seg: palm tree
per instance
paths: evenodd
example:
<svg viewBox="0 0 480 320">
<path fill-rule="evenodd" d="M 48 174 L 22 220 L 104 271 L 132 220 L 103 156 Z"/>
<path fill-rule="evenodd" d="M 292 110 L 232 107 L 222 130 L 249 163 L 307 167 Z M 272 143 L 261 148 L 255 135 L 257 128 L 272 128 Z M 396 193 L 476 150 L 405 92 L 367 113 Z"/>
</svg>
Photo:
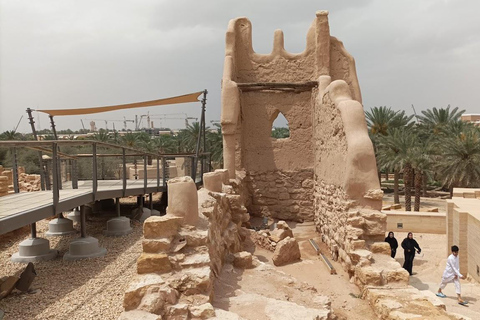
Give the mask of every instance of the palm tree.
<svg viewBox="0 0 480 320">
<path fill-rule="evenodd" d="M 450 105 L 448 105 L 447 108 L 434 108 L 422 111 L 423 116 L 418 116 L 420 123 L 430 129 L 434 134 L 438 134 L 442 132 L 446 126 L 453 122 L 456 122 L 460 120 L 461 116 L 465 111 L 465 110 L 458 111 L 458 107 L 456 107 L 450 111 Z"/>
<path fill-rule="evenodd" d="M 388 131 L 388 135 L 380 136 L 379 139 L 379 153 L 378 155 L 379 161 L 383 166 L 394 169 L 394 172 L 399 172 L 403 169 L 404 174 L 405 196 L 405 205 L 406 211 L 411 211 L 411 192 L 413 173 L 413 165 L 415 158 L 414 148 L 417 145 L 418 137 L 415 131 L 410 127 L 408 128 L 393 128 Z M 398 195 L 398 175 L 395 173 L 394 193 L 396 189 Z"/>
<path fill-rule="evenodd" d="M 106 143 L 111 141 L 111 137 L 109 133 L 104 129 L 100 129 L 98 132 L 93 135 L 93 140 L 100 141 L 100 142 L 104 142 Z"/>
<path fill-rule="evenodd" d="M 195 122 L 191 124 L 193 125 L 188 124 L 186 129 L 180 130 L 178 136 L 180 144 L 180 147 L 183 152 L 195 152 L 198 139 L 198 135 L 200 134 L 200 126 L 199 122 Z M 209 131 L 209 127 L 205 127 L 205 131 Z M 201 146 L 203 145 L 202 143 Z"/>
<path fill-rule="evenodd" d="M 454 187 L 480 187 L 480 129 L 472 126 L 465 126 L 463 132 L 444 137 L 438 145 L 440 156 L 437 160 L 436 167 L 443 181 L 444 186 L 448 187 L 452 193 Z"/>
<path fill-rule="evenodd" d="M 8 130 L 0 134 L 0 140 L 20 140 L 22 135 L 14 130 Z"/>
<path fill-rule="evenodd" d="M 218 124 L 214 124 L 216 127 L 216 131 L 208 131 L 207 134 L 207 141 L 209 146 L 208 149 L 211 153 L 212 162 L 217 163 L 221 169 L 223 166 L 223 138 L 220 125 Z"/>
<path fill-rule="evenodd" d="M 382 106 L 380 107 L 372 107 L 370 111 L 365 111 L 366 119 L 368 128 L 370 133 L 374 136 L 379 134 L 383 135 L 387 135 L 390 128 L 397 128 L 413 124 L 411 122 L 413 115 L 407 116 L 404 111 L 393 111 L 390 107 Z"/>
<path fill-rule="evenodd" d="M 392 128 L 409 127 L 413 125 L 412 119 L 414 115 L 407 116 L 404 111 L 393 111 L 390 107 L 383 106 L 379 107 L 372 107 L 370 111 L 365 111 L 366 120 L 369 134 L 373 144 L 374 149 L 376 156 L 379 152 L 378 147 L 378 141 L 380 136 L 388 135 L 388 131 Z M 383 168 L 386 171 L 388 176 L 389 167 L 382 166 L 382 163 L 377 161 L 378 175 L 379 180 L 381 183 L 381 172 Z M 398 193 L 394 191 L 394 202 L 399 204 Z M 398 180 L 399 173 L 394 171 L 394 179 Z M 398 184 L 396 189 L 398 192 Z M 395 178 L 395 173 L 398 176 Z"/>
<path fill-rule="evenodd" d="M 138 142 L 139 142 L 139 138 L 138 134 L 130 132 L 128 132 L 123 136 L 121 138 L 121 142 L 126 146 L 131 148 L 135 147 Z"/>
<path fill-rule="evenodd" d="M 175 153 L 177 149 L 175 138 L 171 135 L 160 135 L 152 140 L 155 147 L 156 152 L 163 154 L 170 153 Z"/>
</svg>

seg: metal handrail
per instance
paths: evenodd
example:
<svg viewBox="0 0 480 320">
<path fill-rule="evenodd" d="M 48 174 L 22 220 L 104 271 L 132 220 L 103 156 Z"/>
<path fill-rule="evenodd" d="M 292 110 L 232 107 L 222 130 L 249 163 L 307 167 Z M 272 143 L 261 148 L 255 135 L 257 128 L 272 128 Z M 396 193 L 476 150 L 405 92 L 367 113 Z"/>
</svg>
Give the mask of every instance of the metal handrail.
<svg viewBox="0 0 480 320">
<path fill-rule="evenodd" d="M 196 163 L 202 158 L 201 175 L 201 180 L 203 184 L 203 175 L 204 171 L 203 160 L 209 159 L 209 167 L 207 171 L 211 170 L 211 152 L 176 154 L 166 154 L 154 153 L 132 148 L 109 143 L 101 142 L 94 140 L 49 140 L 47 141 L 0 141 L 0 148 L 5 147 L 12 149 L 13 161 L 14 180 L 15 192 L 19 193 L 18 182 L 18 168 L 16 152 L 17 148 L 41 149 L 43 152 L 52 152 L 52 191 L 54 214 L 58 214 L 57 208 L 60 198 L 59 193 L 61 178 L 61 174 L 59 170 L 61 158 L 68 159 L 74 162 L 71 167 L 72 173 L 72 189 L 78 189 L 78 178 L 76 172 L 76 162 L 78 158 L 92 157 L 92 188 L 93 200 L 96 200 L 96 196 L 98 189 L 97 157 L 122 157 L 122 192 L 124 197 L 126 195 L 127 183 L 126 156 L 143 156 L 144 176 L 143 193 L 147 194 L 148 180 L 147 160 L 149 156 L 156 159 L 157 174 L 156 179 L 157 184 L 156 188 L 159 192 L 161 187 L 166 189 L 167 179 L 167 160 L 179 157 L 190 158 L 192 163 L 192 169 L 191 176 L 196 183 L 197 171 Z M 70 155 L 59 152 L 59 145 L 68 145 L 73 146 L 92 145 L 92 154 L 84 154 Z M 97 150 L 99 146 L 104 147 L 122 149 L 122 154 L 98 154 Z M 163 183 L 160 187 L 160 160 L 162 163 L 162 167 Z M 134 152 L 133 154 L 128 154 L 127 151 Z"/>
</svg>

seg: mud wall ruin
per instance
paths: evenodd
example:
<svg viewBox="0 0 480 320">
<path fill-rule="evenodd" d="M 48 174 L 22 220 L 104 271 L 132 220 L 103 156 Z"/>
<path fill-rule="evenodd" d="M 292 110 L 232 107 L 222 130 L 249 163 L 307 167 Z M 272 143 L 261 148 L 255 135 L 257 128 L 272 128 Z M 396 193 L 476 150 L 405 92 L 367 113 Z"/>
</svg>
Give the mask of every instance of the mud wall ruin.
<svg viewBox="0 0 480 320">
<path fill-rule="evenodd" d="M 365 248 L 368 244 L 381 239 L 385 230 L 386 216 L 380 212 L 382 193 L 378 182 L 373 147 L 368 136 L 354 60 L 340 41 L 330 35 L 327 11 L 318 11 L 307 35 L 305 52 L 292 54 L 285 51 L 282 30 L 275 30 L 273 49 L 270 54 L 255 54 L 252 45 L 252 26 L 247 18 L 238 18 L 230 21 L 226 36 L 226 50 L 222 88 L 222 115 L 221 119 L 224 144 L 224 163 L 230 174 L 230 178 L 234 178 L 236 170 L 247 172 L 245 181 L 249 195 L 245 205 L 251 215 L 298 221 L 315 221 L 318 230 L 334 255 L 339 258 L 352 273 L 354 265 L 350 252 Z M 290 137 L 285 139 L 275 139 L 271 137 L 272 123 L 280 112 L 284 115 L 289 125 Z"/>
</svg>

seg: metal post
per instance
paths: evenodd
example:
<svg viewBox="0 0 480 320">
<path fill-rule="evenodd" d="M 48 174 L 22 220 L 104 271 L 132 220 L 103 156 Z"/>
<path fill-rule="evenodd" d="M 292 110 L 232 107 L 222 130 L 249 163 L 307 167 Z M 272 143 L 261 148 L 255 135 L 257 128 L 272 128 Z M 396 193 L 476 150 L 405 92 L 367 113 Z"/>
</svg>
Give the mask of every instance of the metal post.
<svg viewBox="0 0 480 320">
<path fill-rule="evenodd" d="M 203 151 L 205 151 L 205 146 L 206 148 L 205 141 L 205 112 L 206 98 L 207 90 L 204 90 L 203 94 L 202 105 L 201 118 L 199 126 L 199 130 L 198 134 L 197 141 L 194 164 L 192 167 L 194 174 L 192 178 L 195 182 L 196 175 L 196 171 L 199 157 L 200 148 L 202 139 L 202 131 L 204 136 L 203 139 Z"/>
<path fill-rule="evenodd" d="M 92 146 L 92 164 L 93 168 L 92 177 L 92 190 L 94 198 L 95 201 L 96 199 L 96 194 L 98 186 L 97 183 L 97 147 L 96 143 L 93 143 Z"/>
<path fill-rule="evenodd" d="M 86 207 L 87 206 L 83 205 L 81 206 L 80 207 L 80 215 L 81 233 L 81 237 L 84 238 L 86 237 Z"/>
<path fill-rule="evenodd" d="M 43 160 L 42 153 L 40 150 L 38 153 L 40 169 L 41 185 L 41 190 L 45 190 L 45 184 L 46 186 L 45 177 L 45 173 L 43 169 Z M 29 122 L 31 126 L 33 136 L 36 141 L 38 141 L 38 139 L 35 127 L 35 122 L 32 115 L 32 109 L 28 108 L 27 108 L 26 112 L 27 111 Z"/>
<path fill-rule="evenodd" d="M 191 161 L 191 177 L 194 181 L 195 183 L 196 175 L 196 158 L 197 160 L 196 156 L 192 156 Z"/>
<path fill-rule="evenodd" d="M 151 212 L 153 209 L 153 193 L 149 193 L 149 196 L 150 201 L 149 203 Z"/>
<path fill-rule="evenodd" d="M 167 167 L 166 169 L 167 162 L 165 157 L 162 157 L 162 171 L 163 183 L 163 187 L 166 188 L 167 180 L 168 182 L 167 171 Z"/>
<path fill-rule="evenodd" d="M 37 236 L 36 227 L 36 223 L 33 223 L 29 226 L 31 226 L 31 239 L 35 239 Z"/>
<path fill-rule="evenodd" d="M 157 192 L 159 191 L 160 181 L 160 163 L 158 155 L 157 157 L 156 165 L 157 181 Z"/>
<path fill-rule="evenodd" d="M 13 147 L 12 149 L 13 163 L 13 167 L 12 171 L 13 175 L 13 181 L 14 191 L 15 193 L 19 193 L 20 192 L 19 190 L 18 173 L 18 169 L 17 156 L 16 147 Z"/>
<path fill-rule="evenodd" d="M 61 161 L 57 161 L 57 165 L 55 166 L 53 166 L 52 170 L 57 170 L 57 175 L 58 179 L 57 184 L 59 189 L 62 189 L 61 169 Z M 50 121 L 51 126 L 55 141 L 56 140 L 58 140 L 58 136 L 57 134 L 53 116 L 51 115 L 49 115 Z"/>
<path fill-rule="evenodd" d="M 146 194 L 147 190 L 147 182 L 148 184 L 147 177 L 147 156 L 145 153 L 143 157 L 144 177 L 144 194 Z"/>
<path fill-rule="evenodd" d="M 59 178 L 58 175 L 58 171 L 53 168 L 57 168 L 58 163 L 57 152 L 57 143 L 52 143 L 52 158 L 53 164 L 52 162 L 53 169 L 52 167 L 53 192 L 53 202 L 54 214 L 56 214 L 57 209 L 59 201 L 59 187 L 58 182 Z"/>
<path fill-rule="evenodd" d="M 127 185 L 126 177 L 127 173 L 126 166 L 126 152 L 125 148 L 122 148 L 122 155 L 123 173 L 122 181 L 123 183 L 123 194 L 124 198 L 126 194 L 126 183 Z"/>
<path fill-rule="evenodd" d="M 116 199 L 115 203 L 117 216 L 119 217 L 121 216 L 120 211 L 120 198 L 116 198 Z"/>
<path fill-rule="evenodd" d="M 206 143 L 206 126 L 205 122 L 206 102 L 207 101 L 206 96 L 208 92 L 205 88 L 202 101 L 202 108 L 201 125 L 201 129 L 203 132 L 203 153 L 207 152 Z M 201 175 L 200 179 L 201 179 L 203 184 L 203 178 L 204 168 L 206 157 L 202 157 L 201 160 Z"/>
<path fill-rule="evenodd" d="M 71 169 L 72 173 L 72 188 L 74 189 L 78 189 L 78 175 L 77 164 L 77 160 L 75 159 L 73 160 L 72 161 Z"/>
</svg>

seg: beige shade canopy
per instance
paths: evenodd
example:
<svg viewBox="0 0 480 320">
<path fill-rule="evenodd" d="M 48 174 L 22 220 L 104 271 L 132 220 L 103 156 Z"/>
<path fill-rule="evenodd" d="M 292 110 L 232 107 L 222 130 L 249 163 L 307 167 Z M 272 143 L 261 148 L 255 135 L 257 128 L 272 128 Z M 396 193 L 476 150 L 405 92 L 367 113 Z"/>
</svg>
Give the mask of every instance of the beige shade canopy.
<svg viewBox="0 0 480 320">
<path fill-rule="evenodd" d="M 184 103 L 195 102 L 199 101 L 198 96 L 204 92 L 202 91 L 197 92 L 179 96 L 155 100 L 134 103 L 118 105 L 88 108 L 72 109 L 43 110 L 37 110 L 37 111 L 46 113 L 52 116 L 80 115 L 98 113 L 123 109 L 127 109 L 144 107 L 164 105 Z"/>
</svg>

